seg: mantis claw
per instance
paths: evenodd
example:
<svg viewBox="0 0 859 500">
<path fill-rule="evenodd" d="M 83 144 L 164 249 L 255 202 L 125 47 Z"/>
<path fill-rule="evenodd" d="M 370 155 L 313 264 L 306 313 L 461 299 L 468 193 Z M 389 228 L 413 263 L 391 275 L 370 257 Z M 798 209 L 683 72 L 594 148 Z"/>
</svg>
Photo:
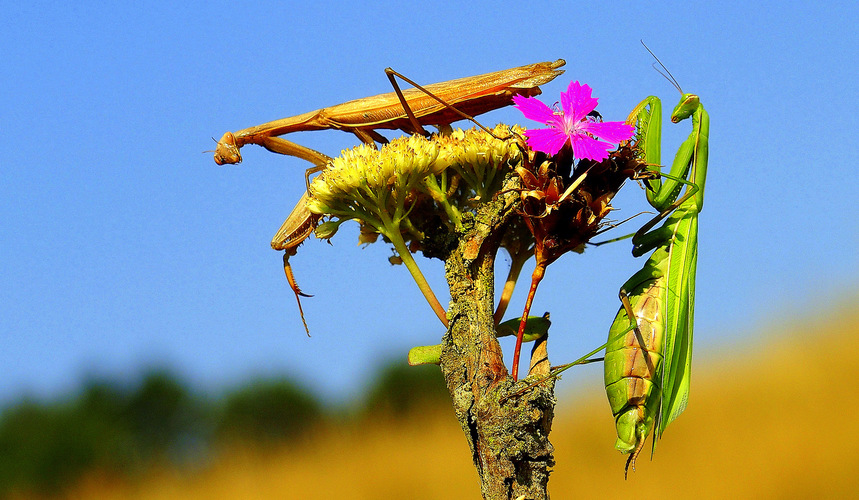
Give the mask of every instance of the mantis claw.
<svg viewBox="0 0 859 500">
<path fill-rule="evenodd" d="M 310 337 L 309 331 L 300 301 L 300 297 L 312 297 L 312 296 L 301 291 L 294 276 L 289 260 L 290 254 L 289 250 L 284 252 L 283 261 L 285 274 L 289 284 L 295 295 L 298 305 L 300 315 L 308 337 Z"/>
</svg>

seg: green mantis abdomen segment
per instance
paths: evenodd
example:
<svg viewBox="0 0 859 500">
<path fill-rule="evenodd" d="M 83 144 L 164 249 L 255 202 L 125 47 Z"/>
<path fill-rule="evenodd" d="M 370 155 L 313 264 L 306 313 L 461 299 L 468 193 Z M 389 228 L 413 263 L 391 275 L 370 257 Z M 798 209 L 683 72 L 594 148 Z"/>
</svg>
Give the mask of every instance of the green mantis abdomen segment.
<svg viewBox="0 0 859 500">
<path fill-rule="evenodd" d="M 662 368 L 665 327 L 661 310 L 665 289 L 665 279 L 660 277 L 650 277 L 645 273 L 639 273 L 626 283 L 630 286 L 629 298 L 634 316 L 632 320 L 628 317 L 625 307 L 621 307 L 611 327 L 604 364 L 604 378 L 607 396 L 616 422 L 618 439 L 615 447 L 626 454 L 637 449 L 653 428 L 662 392 L 659 374 Z M 634 329 L 637 322 L 641 336 Z"/>
</svg>

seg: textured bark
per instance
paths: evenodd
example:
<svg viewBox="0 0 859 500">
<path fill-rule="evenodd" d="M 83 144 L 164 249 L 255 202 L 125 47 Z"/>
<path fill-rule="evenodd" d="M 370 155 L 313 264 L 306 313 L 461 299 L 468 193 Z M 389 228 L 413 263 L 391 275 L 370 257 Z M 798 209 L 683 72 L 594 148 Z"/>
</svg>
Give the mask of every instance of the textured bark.
<svg viewBox="0 0 859 500">
<path fill-rule="evenodd" d="M 512 216 L 518 194 L 512 192 L 496 201 L 482 205 L 457 248 L 446 260 L 446 273 L 451 292 L 451 303 L 448 313 L 450 327 L 443 340 L 441 368 L 453 401 L 455 412 L 468 442 L 479 477 L 484 499 L 547 499 L 547 484 L 554 461 L 548 437 L 551 427 L 554 405 L 554 381 L 548 381 L 517 396 L 518 391 L 528 386 L 525 380 L 514 385 L 503 362 L 501 348 L 496 338 L 493 323 L 494 260 L 507 218 Z M 548 373 L 549 365 L 546 353 L 546 342 L 542 339 L 533 348 L 530 376 Z"/>
</svg>

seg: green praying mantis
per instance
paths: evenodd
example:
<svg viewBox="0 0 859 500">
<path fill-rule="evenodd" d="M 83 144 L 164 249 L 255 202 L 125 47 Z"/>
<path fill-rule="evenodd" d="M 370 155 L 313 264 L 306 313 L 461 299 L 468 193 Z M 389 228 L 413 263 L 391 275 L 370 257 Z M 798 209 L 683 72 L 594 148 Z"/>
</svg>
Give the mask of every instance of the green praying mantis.
<svg viewBox="0 0 859 500">
<path fill-rule="evenodd" d="M 648 186 L 647 199 L 660 213 L 633 235 L 633 255 L 637 257 L 653 251 L 642 268 L 623 285 L 620 294 L 622 305 L 610 329 L 604 365 L 606 391 L 615 420 L 618 437 L 616 448 L 624 453 L 631 453 L 625 468 L 633 467 L 648 435 L 653 431 L 652 450 L 666 428 L 686 407 L 690 385 L 698 224 L 698 215 L 702 208 L 708 158 L 709 118 L 697 95 L 682 92 L 674 81 L 682 97 L 670 116 L 673 123 L 692 118 L 692 131 L 677 152 L 669 174 L 659 173 L 644 181 Z M 638 105 L 629 118 L 638 124 L 645 161 L 650 165 L 660 165 L 661 105 L 659 98 L 650 96 Z M 652 228 L 664 218 L 664 223 L 657 229 Z"/>
</svg>

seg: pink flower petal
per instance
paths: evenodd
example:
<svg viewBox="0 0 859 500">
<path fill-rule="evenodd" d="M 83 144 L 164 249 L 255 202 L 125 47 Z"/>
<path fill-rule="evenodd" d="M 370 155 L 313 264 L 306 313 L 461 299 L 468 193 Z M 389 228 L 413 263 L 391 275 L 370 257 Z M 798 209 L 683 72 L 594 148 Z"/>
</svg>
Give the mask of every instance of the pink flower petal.
<svg viewBox="0 0 859 500">
<path fill-rule="evenodd" d="M 608 157 L 608 151 L 613 148 L 613 145 L 602 141 L 598 141 L 585 135 L 580 135 L 573 138 L 572 143 L 573 150 L 575 158 L 588 158 L 597 161 L 601 161 Z"/>
<path fill-rule="evenodd" d="M 516 94 L 513 98 L 515 107 L 521 111 L 526 118 L 539 122 L 545 125 L 552 119 L 555 118 L 554 112 L 547 106 L 536 98 L 526 98 Z"/>
<path fill-rule="evenodd" d="M 544 152 L 551 156 L 556 154 L 564 145 L 569 138 L 562 131 L 555 128 L 549 128 L 547 129 L 531 129 L 524 131 L 528 140 L 528 144 L 532 149 Z"/>
<path fill-rule="evenodd" d="M 598 99 L 591 97 L 592 89 L 587 85 L 582 85 L 577 81 L 571 83 L 566 93 L 561 92 L 561 100 L 565 116 L 573 122 L 578 122 L 588 114 L 595 109 L 598 103 Z"/>
<path fill-rule="evenodd" d="M 561 92 L 562 113 L 557 112 L 535 98 L 513 97 L 514 104 L 526 118 L 539 122 L 549 128 L 526 130 L 528 144 L 532 149 L 545 152 L 550 155 L 556 154 L 569 140 L 573 149 L 574 157 L 579 159 L 588 158 L 598 161 L 605 159 L 614 144 L 630 139 L 634 132 L 634 127 L 621 122 L 600 122 L 587 118 L 588 114 L 596 108 L 599 100 L 592 97 L 592 88 L 577 81 L 570 83 L 566 92 Z M 596 140 L 596 136 L 604 141 Z"/>
</svg>

